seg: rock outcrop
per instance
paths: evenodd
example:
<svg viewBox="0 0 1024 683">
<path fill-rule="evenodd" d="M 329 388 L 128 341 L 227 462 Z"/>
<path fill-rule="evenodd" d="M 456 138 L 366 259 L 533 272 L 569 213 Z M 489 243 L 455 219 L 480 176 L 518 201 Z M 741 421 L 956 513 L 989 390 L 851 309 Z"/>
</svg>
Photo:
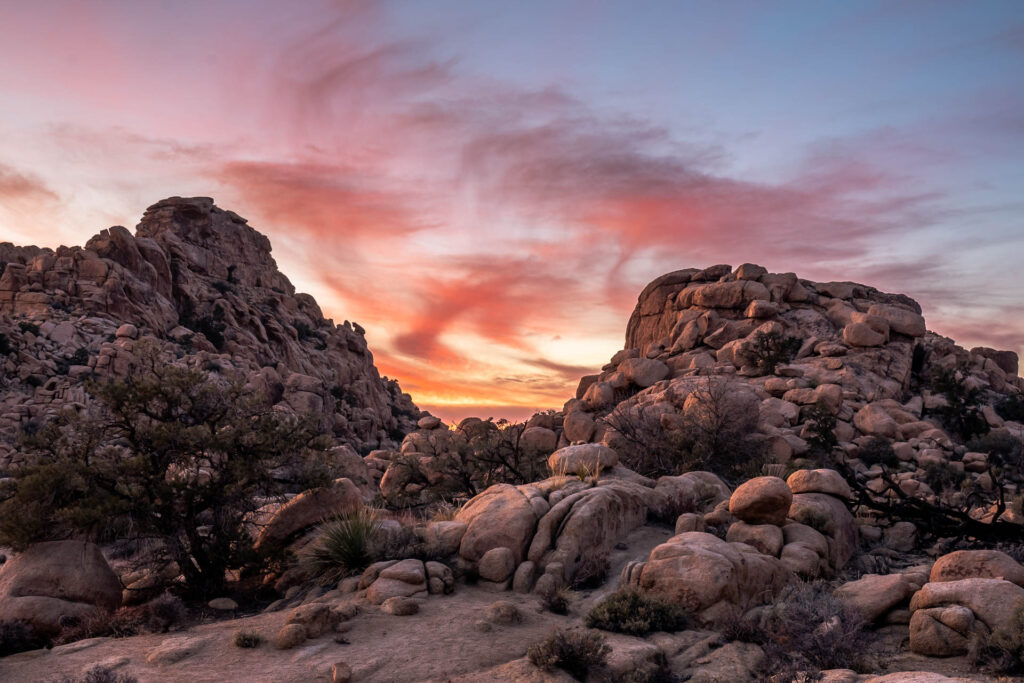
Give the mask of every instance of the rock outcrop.
<svg viewBox="0 0 1024 683">
<path fill-rule="evenodd" d="M 130 371 L 139 342 L 153 339 L 171 347 L 184 363 L 238 371 L 282 409 L 318 416 L 324 430 L 363 453 L 378 447 L 394 447 L 414 425 L 418 413 L 409 396 L 401 392 L 396 382 L 380 377 L 359 324 L 326 320 L 311 295 L 297 293 L 288 278 L 277 269 L 268 239 L 235 213 L 217 208 L 210 198 L 174 198 L 159 202 L 148 209 L 133 234 L 119 225 L 100 232 L 83 247 L 61 247 L 55 250 L 0 245 L 0 390 L 0 468 L 18 459 L 9 437 L 89 399 L 81 384 L 86 377 L 121 377 Z"/>
<path fill-rule="evenodd" d="M 60 631 L 63 625 L 62 620 L 87 618 L 103 611 L 111 612 L 121 605 L 122 588 L 117 576 L 109 566 L 98 546 L 89 542 L 68 540 L 37 543 L 5 564 L 0 571 L 0 614 L 4 620 L 22 620 L 37 628 L 41 633 L 54 634 Z"/>
</svg>

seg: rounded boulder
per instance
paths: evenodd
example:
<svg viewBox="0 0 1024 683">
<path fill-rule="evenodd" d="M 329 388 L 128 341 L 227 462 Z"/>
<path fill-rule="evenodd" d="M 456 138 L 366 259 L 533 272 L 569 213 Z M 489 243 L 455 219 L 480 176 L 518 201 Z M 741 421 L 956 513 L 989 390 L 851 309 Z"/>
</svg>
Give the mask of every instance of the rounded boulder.
<svg viewBox="0 0 1024 683">
<path fill-rule="evenodd" d="M 778 477 L 765 476 L 754 478 L 740 485 L 733 493 L 729 501 L 729 512 L 737 518 L 749 524 L 769 524 L 780 525 L 786 520 L 793 498 L 793 494 L 787 483 Z"/>
</svg>

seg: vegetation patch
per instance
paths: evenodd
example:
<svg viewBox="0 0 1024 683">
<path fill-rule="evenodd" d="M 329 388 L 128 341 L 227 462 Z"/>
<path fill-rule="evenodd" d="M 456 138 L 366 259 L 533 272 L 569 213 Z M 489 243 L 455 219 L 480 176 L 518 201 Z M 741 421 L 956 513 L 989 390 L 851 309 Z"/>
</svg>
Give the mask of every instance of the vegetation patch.
<svg viewBox="0 0 1024 683">
<path fill-rule="evenodd" d="M 580 629 L 559 629 L 546 639 L 529 647 L 526 655 L 534 665 L 547 670 L 559 668 L 565 671 L 578 680 L 584 680 L 588 674 L 604 666 L 611 649 L 607 644 L 603 635 L 596 631 Z"/>
<path fill-rule="evenodd" d="M 636 588 L 626 587 L 617 590 L 592 608 L 586 618 L 586 625 L 592 628 L 638 636 L 657 631 L 673 632 L 687 629 L 689 622 L 689 615 L 681 606 L 660 596 L 649 593 Z"/>
</svg>

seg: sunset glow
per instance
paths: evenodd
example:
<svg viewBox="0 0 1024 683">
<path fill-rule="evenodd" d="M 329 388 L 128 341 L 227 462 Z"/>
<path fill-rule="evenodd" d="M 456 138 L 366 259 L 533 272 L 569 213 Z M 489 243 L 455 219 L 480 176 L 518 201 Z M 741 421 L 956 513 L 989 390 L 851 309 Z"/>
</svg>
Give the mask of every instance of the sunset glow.
<svg viewBox="0 0 1024 683">
<path fill-rule="evenodd" d="M 53 2 L 5 4 L 0 22 L 0 211 L 0 241 L 49 246 L 80 244 L 113 223 L 133 227 L 147 206 L 168 195 L 208 195 L 270 237 L 280 269 L 336 322 L 355 320 L 365 328 L 379 371 L 398 380 L 420 406 L 448 419 L 471 415 L 518 418 L 563 404 L 582 375 L 597 370 L 623 343 L 624 326 L 641 287 L 664 271 L 746 261 L 820 281 L 853 279 L 919 299 L 931 329 L 969 346 L 981 344 L 1024 352 L 1024 192 L 1024 4 L 1002 3 L 791 2 L 769 14 L 763 3 L 419 2 L 75 2 Z"/>
</svg>

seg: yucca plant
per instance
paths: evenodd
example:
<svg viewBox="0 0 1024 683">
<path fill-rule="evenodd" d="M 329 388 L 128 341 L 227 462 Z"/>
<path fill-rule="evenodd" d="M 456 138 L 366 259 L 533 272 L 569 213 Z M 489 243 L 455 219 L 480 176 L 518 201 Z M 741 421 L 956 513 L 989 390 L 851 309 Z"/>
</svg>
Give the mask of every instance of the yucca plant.
<svg viewBox="0 0 1024 683">
<path fill-rule="evenodd" d="M 324 523 L 319 528 L 319 536 L 306 557 L 313 572 L 324 585 L 329 584 L 362 571 L 372 560 L 371 549 L 373 540 L 381 528 L 380 514 L 378 510 L 371 508 L 362 508 L 338 518 Z"/>
</svg>

